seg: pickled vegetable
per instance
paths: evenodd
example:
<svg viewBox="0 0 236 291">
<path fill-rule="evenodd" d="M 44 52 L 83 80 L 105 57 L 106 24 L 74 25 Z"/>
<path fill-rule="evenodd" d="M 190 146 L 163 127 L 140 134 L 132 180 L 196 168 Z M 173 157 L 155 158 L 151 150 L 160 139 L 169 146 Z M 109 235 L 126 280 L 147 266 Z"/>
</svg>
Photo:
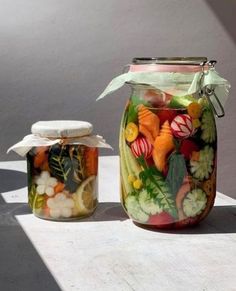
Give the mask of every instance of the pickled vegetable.
<svg viewBox="0 0 236 291">
<path fill-rule="evenodd" d="M 124 113 L 121 124 L 120 135 L 121 189 L 122 202 L 127 213 L 133 220 L 144 225 L 150 225 L 158 228 L 181 227 L 198 223 L 207 215 L 213 205 L 215 194 L 215 182 L 216 176 L 214 172 L 216 155 L 216 130 L 213 116 L 207 100 L 200 102 L 192 96 L 172 96 L 169 103 L 165 105 L 169 107 L 153 108 L 141 102 L 143 96 L 140 95 L 140 105 L 135 107 L 131 99 Z M 136 107 L 136 115 L 134 127 L 130 122 L 128 116 Z M 132 128 L 130 138 L 127 138 L 127 128 Z M 137 91 L 135 98 L 137 103 Z"/>
<path fill-rule="evenodd" d="M 216 131 L 214 117 L 212 113 L 209 109 L 207 109 L 203 112 L 202 119 L 201 128 L 202 132 L 201 137 L 206 143 L 211 143 L 215 141 L 216 139 Z"/>
<path fill-rule="evenodd" d="M 189 217 L 194 217 L 202 212 L 206 206 L 207 200 L 206 193 L 201 189 L 193 189 L 192 191 L 188 193 L 183 201 L 183 210 L 186 216 Z"/>
<path fill-rule="evenodd" d="M 79 218 L 91 214 L 97 206 L 97 190 L 96 179 L 98 158 L 97 149 L 89 148 L 82 145 L 69 145 L 65 146 L 57 144 L 47 148 L 32 149 L 28 154 L 29 196 L 29 204 L 36 215 L 42 218 L 57 220 L 65 220 Z M 42 164 L 48 163 L 48 170 L 43 170 Z"/>
<path fill-rule="evenodd" d="M 126 126 L 125 133 L 125 137 L 128 142 L 132 142 L 137 138 L 138 134 L 138 128 L 136 124 L 132 122 L 131 122 Z"/>
<path fill-rule="evenodd" d="M 213 148 L 207 145 L 199 152 L 199 158 L 198 160 L 192 159 L 190 161 L 191 168 L 191 172 L 195 178 L 199 179 L 201 181 L 204 179 L 208 179 L 208 178 L 211 173 L 213 169 L 213 165 L 214 153 Z"/>
<path fill-rule="evenodd" d="M 201 116 L 202 106 L 197 102 L 193 102 L 189 104 L 187 108 L 187 111 L 190 117 L 194 118 L 192 119 L 197 119 Z"/>
</svg>

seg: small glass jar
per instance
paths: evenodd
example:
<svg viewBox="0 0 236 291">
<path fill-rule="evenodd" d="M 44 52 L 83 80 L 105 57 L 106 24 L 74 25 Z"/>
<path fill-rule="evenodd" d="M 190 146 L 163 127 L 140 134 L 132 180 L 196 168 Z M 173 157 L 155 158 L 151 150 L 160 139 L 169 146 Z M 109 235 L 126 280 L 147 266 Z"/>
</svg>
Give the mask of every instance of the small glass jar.
<svg viewBox="0 0 236 291">
<path fill-rule="evenodd" d="M 136 58 L 130 66 L 130 72 L 153 72 L 167 72 L 163 76 L 171 76 L 177 80 L 172 83 L 173 88 L 168 88 L 169 84 L 164 78 L 160 79 L 162 87 L 172 89 L 173 94 L 169 94 L 143 82 L 129 84 L 132 90 L 131 96 L 125 108 L 121 124 L 120 133 L 121 196 L 121 202 L 126 212 L 133 221 L 144 226 L 159 228 L 179 228 L 191 225 L 197 224 L 207 216 L 213 206 L 216 192 L 217 144 L 217 135 L 214 114 L 214 108 L 206 93 L 199 90 L 195 94 L 180 96 L 175 91 L 185 90 L 190 86 L 187 74 L 197 72 L 208 72 L 215 64 L 207 62 L 206 58 L 181 59 L 177 58 L 166 59 L 162 58 L 140 59 Z M 181 74 L 181 79 L 176 78 Z"/>
<path fill-rule="evenodd" d="M 69 139 L 89 135 L 92 130 L 92 125 L 88 123 L 60 121 L 47 122 L 41 122 L 35 123 L 32 127 L 32 133 L 48 140 L 52 140 L 53 145 L 39 146 L 33 147 L 27 154 L 28 178 L 28 201 L 33 213 L 38 217 L 51 220 L 67 221 L 82 218 L 91 215 L 94 211 L 98 203 L 98 187 L 97 183 L 98 167 L 98 148 L 94 147 L 90 147 L 83 144 L 70 143 Z M 55 139 L 59 140 L 55 143 Z"/>
</svg>

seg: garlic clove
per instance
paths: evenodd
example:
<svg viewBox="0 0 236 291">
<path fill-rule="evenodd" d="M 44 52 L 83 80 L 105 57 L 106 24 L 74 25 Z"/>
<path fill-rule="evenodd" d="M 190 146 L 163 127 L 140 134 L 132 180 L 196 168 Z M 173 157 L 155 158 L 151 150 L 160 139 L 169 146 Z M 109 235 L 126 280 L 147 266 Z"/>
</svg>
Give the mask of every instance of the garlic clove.
<svg viewBox="0 0 236 291">
<path fill-rule="evenodd" d="M 36 184 L 39 185 L 45 185 L 45 179 L 41 178 L 43 177 L 38 177 L 36 180 Z"/>
<path fill-rule="evenodd" d="M 60 217 L 61 213 L 60 209 L 55 208 L 51 209 L 50 209 L 49 213 L 50 211 L 50 215 L 51 217 L 56 219 Z"/>
<path fill-rule="evenodd" d="M 54 189 L 50 186 L 49 186 L 47 187 L 46 188 L 45 193 L 49 196 L 53 196 L 55 192 L 54 193 Z"/>
<path fill-rule="evenodd" d="M 58 193 L 55 197 L 55 200 L 56 202 L 63 201 L 66 199 L 66 195 L 62 192 Z"/>
<path fill-rule="evenodd" d="M 36 192 L 40 195 L 44 194 L 45 192 L 45 185 L 38 185 L 36 189 Z"/>
<path fill-rule="evenodd" d="M 49 198 L 47 201 L 47 206 L 50 208 L 56 208 L 56 206 L 55 202 L 53 198 Z"/>
<path fill-rule="evenodd" d="M 58 182 L 56 178 L 52 177 L 50 177 L 47 181 L 47 185 L 53 187 L 55 187 L 56 186 Z"/>
<path fill-rule="evenodd" d="M 68 217 L 72 216 L 72 209 L 70 208 L 66 208 L 68 207 L 61 209 L 61 215 L 66 218 L 70 218 Z"/>
<path fill-rule="evenodd" d="M 73 208 L 75 204 L 73 199 L 69 198 L 65 200 L 64 205 L 64 206 L 69 208 Z"/>
<path fill-rule="evenodd" d="M 50 176 L 50 175 L 48 171 L 42 171 L 40 176 L 41 176 L 42 179 L 46 180 L 51 177 Z"/>
</svg>

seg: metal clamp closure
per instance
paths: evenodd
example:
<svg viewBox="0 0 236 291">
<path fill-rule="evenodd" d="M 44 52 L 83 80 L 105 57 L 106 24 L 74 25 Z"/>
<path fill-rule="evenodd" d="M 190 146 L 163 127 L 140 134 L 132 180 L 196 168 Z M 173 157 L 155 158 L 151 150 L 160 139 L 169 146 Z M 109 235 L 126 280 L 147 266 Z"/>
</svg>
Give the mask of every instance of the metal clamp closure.
<svg viewBox="0 0 236 291">
<path fill-rule="evenodd" d="M 202 86 L 203 79 L 206 73 L 204 72 L 204 68 L 207 64 L 210 70 L 211 69 L 215 67 L 216 61 L 214 60 L 212 60 L 201 63 L 200 65 L 202 68 L 202 74 L 200 78 L 199 84 L 200 88 L 200 92 L 199 94 L 206 97 L 213 110 L 214 114 L 219 118 L 223 117 L 225 114 L 224 108 L 223 107 L 218 97 L 215 92 L 215 88 L 211 85 L 209 86 L 205 86 L 203 89 Z M 218 108 L 217 110 L 211 99 L 211 97 L 214 97 L 215 100 Z M 218 112 L 218 109 L 220 109 L 220 112 Z"/>
</svg>

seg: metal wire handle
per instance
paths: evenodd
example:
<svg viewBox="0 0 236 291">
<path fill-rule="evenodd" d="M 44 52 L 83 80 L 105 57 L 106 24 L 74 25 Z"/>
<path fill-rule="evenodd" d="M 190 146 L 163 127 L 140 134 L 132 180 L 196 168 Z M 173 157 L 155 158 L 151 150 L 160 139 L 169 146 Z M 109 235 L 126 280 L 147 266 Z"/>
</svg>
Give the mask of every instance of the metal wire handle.
<svg viewBox="0 0 236 291">
<path fill-rule="evenodd" d="M 215 92 L 215 88 L 213 86 L 209 87 L 210 86 L 205 86 L 204 88 L 200 90 L 200 95 L 206 97 L 212 108 L 215 115 L 219 118 L 223 117 L 225 114 L 224 108 Z M 204 66 L 207 65 L 211 68 L 210 69 L 214 68 L 217 61 L 213 60 L 209 61 L 203 62 L 199 65 L 202 67 L 202 74 L 199 83 L 200 89 L 205 74 L 204 70 Z M 212 95 L 215 99 L 221 111 L 220 113 L 218 112 L 210 98 Z"/>
<path fill-rule="evenodd" d="M 225 116 L 225 112 L 223 107 L 218 97 L 215 92 L 215 89 L 213 88 L 206 87 L 205 90 L 205 95 L 208 100 L 210 103 L 213 109 L 215 115 L 219 118 L 221 118 Z M 218 113 L 215 107 L 210 98 L 210 96 L 214 96 L 215 99 L 221 111 L 222 112 Z"/>
</svg>

